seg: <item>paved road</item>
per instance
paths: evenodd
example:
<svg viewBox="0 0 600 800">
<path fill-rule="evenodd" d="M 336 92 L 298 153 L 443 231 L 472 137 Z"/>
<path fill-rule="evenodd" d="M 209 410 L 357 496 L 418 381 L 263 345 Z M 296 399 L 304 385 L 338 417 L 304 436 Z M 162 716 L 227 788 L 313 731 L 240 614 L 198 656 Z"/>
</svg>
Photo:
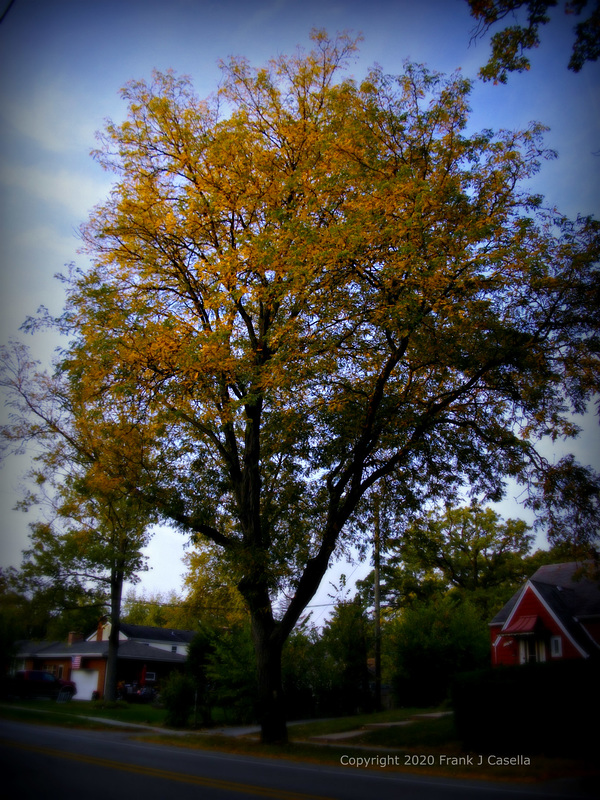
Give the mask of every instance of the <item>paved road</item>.
<svg viewBox="0 0 600 800">
<path fill-rule="evenodd" d="M 87 800 L 137 800 L 162 800 L 173 796 L 180 800 L 241 800 L 260 797 L 281 800 L 362 800 L 366 798 L 381 800 L 533 800 L 539 798 L 571 798 L 592 796 L 576 792 L 569 784 L 558 784 L 551 787 L 531 787 L 462 781 L 439 778 L 401 775 L 383 770 L 374 772 L 350 767 L 324 767 L 281 760 L 256 758 L 139 742 L 125 731 L 74 731 L 64 728 L 0 721 L 0 782 L 4 797 L 25 800 L 79 795 Z"/>
</svg>

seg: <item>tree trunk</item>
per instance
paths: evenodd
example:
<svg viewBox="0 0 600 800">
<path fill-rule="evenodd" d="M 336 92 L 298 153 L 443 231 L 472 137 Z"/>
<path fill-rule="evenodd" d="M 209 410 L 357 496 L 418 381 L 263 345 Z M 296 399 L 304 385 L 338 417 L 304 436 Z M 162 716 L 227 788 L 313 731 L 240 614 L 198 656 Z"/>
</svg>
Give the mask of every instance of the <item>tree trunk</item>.
<svg viewBox="0 0 600 800">
<path fill-rule="evenodd" d="M 111 574 L 111 626 L 108 643 L 107 669 L 106 674 L 104 699 L 109 702 L 113 702 L 117 700 L 117 694 L 118 676 L 117 672 L 118 666 L 118 654 L 120 627 L 121 605 L 123 582 L 123 572 L 118 570 Z"/>
<path fill-rule="evenodd" d="M 261 729 L 261 741 L 266 744 L 281 744 L 287 742 L 287 730 L 281 671 L 282 643 L 273 630 L 269 631 L 259 615 L 252 614 L 252 631 L 256 657 L 258 685 L 258 704 L 257 711 Z"/>
</svg>

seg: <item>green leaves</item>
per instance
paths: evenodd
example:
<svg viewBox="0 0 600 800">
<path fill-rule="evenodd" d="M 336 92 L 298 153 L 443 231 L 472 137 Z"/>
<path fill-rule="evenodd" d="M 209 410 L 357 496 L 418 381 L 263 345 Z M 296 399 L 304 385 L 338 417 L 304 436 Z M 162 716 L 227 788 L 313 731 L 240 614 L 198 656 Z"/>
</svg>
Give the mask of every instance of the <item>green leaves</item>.
<svg viewBox="0 0 600 800">
<path fill-rule="evenodd" d="M 539 28 L 550 21 L 549 9 L 560 4 L 555 0 L 547 0 L 543 3 L 538 0 L 468 0 L 472 15 L 479 23 L 473 33 L 473 39 L 484 36 L 492 26 L 510 15 L 518 18 L 520 11 L 522 24 L 510 25 L 493 34 L 491 39 L 492 53 L 488 62 L 480 71 L 481 78 L 506 84 L 509 72 L 529 70 L 531 64 L 525 52 L 539 46 L 540 42 Z M 600 53 L 600 38 L 598 32 L 600 17 L 600 5 L 596 3 L 588 18 L 573 26 L 574 38 L 572 54 L 567 67 L 575 72 L 579 72 L 587 61 L 596 61 Z M 580 15 L 587 5 L 587 0 L 576 0 L 564 3 L 564 15 Z"/>
<path fill-rule="evenodd" d="M 415 516 L 408 522 L 401 517 L 392 523 L 386 547 L 387 562 L 382 569 L 385 596 L 392 607 L 403 609 L 447 595 L 457 601 L 468 600 L 478 611 L 482 620 L 487 621 L 529 574 L 529 555 L 534 538 L 527 523 L 517 519 L 502 520 L 492 509 L 473 504 L 469 506 L 447 506 L 445 510 Z"/>
</svg>

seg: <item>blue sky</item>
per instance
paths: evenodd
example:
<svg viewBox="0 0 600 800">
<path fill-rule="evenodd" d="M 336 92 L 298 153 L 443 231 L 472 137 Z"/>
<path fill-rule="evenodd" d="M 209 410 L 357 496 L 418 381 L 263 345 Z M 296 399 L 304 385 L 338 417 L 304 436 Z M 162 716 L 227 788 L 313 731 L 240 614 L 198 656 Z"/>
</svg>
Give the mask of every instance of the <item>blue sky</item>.
<svg viewBox="0 0 600 800">
<path fill-rule="evenodd" d="M 126 110 L 118 91 L 130 79 L 149 78 L 153 68 L 190 75 L 201 98 L 216 90 L 220 77 L 218 60 L 241 54 L 258 66 L 276 54 L 292 52 L 298 44 L 309 48 L 309 30 L 323 27 L 331 34 L 347 29 L 364 36 L 358 59 L 349 71 L 358 78 L 376 61 L 386 72 L 399 73 L 406 59 L 426 63 L 431 69 L 448 73 L 460 68 L 467 77 L 475 78 L 489 51 L 488 39 L 471 43 L 472 20 L 465 0 L 261 0 L 250 2 L 220 0 L 15 0 L 0 29 L 0 343 L 19 336 L 21 322 L 42 304 L 59 313 L 64 299 L 54 275 L 71 262 L 85 268 L 85 260 L 78 253 L 77 231 L 95 203 L 100 202 L 110 190 L 111 178 L 88 155 L 95 144 L 94 134 L 107 118 L 122 120 Z M 586 65 L 578 76 L 567 70 L 573 19 L 564 17 L 559 9 L 553 22 L 542 31 L 542 46 L 533 53 L 530 72 L 511 76 L 507 86 L 477 83 L 472 96 L 472 128 L 519 128 L 536 119 L 550 127 L 545 142 L 559 153 L 559 159 L 545 163 L 535 181 L 535 188 L 567 214 L 600 214 L 600 64 Z M 14 461 L 0 471 L 0 562 L 17 564 L 27 533 L 27 517 L 11 510 L 16 498 L 19 472 L 25 463 Z M 151 590 L 180 589 L 182 535 L 166 533 L 157 535 L 150 554 L 155 567 L 143 582 Z M 592 422 L 578 450 L 581 460 L 600 467 L 598 425 Z M 50 356 L 54 342 L 46 336 L 28 341 L 44 360 Z M 0 12 L 9 2 L 0 0 Z"/>
</svg>

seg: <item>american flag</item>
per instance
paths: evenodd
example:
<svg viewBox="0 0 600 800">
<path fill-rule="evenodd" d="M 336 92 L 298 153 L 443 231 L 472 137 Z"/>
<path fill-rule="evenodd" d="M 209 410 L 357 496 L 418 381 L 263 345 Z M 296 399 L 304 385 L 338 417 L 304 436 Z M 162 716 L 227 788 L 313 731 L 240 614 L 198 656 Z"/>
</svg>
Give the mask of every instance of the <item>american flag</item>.
<svg viewBox="0 0 600 800">
<path fill-rule="evenodd" d="M 72 667 L 73 669 L 77 669 L 81 667 L 81 656 L 72 656 Z"/>
</svg>

